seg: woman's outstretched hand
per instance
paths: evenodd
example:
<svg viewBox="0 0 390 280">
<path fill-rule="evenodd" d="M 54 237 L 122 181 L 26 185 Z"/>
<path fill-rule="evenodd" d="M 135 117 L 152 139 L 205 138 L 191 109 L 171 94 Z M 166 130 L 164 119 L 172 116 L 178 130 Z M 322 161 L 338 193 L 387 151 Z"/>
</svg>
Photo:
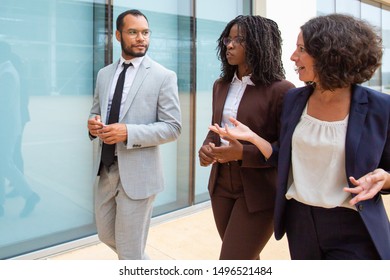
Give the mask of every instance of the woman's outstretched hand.
<svg viewBox="0 0 390 280">
<path fill-rule="evenodd" d="M 219 134 L 221 137 L 225 137 L 233 139 L 243 140 L 251 142 L 251 138 L 253 138 L 253 136 L 254 132 L 251 130 L 245 125 L 240 122 L 234 118 L 230 117 L 229 120 L 233 125 L 234 127 L 232 128 L 227 125 L 224 126 L 226 127 L 220 127 L 218 124 L 210 125 L 209 128 L 212 131 Z"/>
<path fill-rule="evenodd" d="M 390 174 L 382 169 L 375 169 L 374 171 L 367 174 L 358 179 L 356 179 L 350 175 L 349 179 L 354 186 L 356 187 L 352 188 L 344 188 L 344 192 L 345 191 L 356 195 L 350 200 L 350 204 L 353 205 L 360 201 L 367 200 L 372 198 L 379 192 L 383 189 L 387 189 L 390 182 Z"/>
<path fill-rule="evenodd" d="M 249 142 L 250 142 L 256 146 L 264 156 L 267 160 L 271 156 L 272 152 L 272 147 L 270 143 L 258 135 L 254 132 L 247 126 L 240 122 L 234 118 L 230 117 L 229 120 L 233 125 L 233 128 L 226 125 L 223 128 L 216 124 L 209 126 L 209 130 L 210 130 L 220 135 L 221 137 L 231 141 L 231 139 L 243 140 Z"/>
</svg>

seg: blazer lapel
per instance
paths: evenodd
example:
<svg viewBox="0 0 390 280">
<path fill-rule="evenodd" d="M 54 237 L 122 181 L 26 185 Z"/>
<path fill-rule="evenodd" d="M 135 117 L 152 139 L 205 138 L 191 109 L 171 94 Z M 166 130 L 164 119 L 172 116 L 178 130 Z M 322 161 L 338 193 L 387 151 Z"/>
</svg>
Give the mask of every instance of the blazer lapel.
<svg viewBox="0 0 390 280">
<path fill-rule="evenodd" d="M 287 127 L 288 126 L 286 134 L 287 138 L 291 142 L 293 132 L 294 132 L 297 125 L 300 120 L 303 111 L 307 103 L 308 99 L 312 92 L 312 91 L 311 87 L 305 87 L 304 90 L 298 93 L 298 96 L 294 104 L 290 114 L 286 116 L 288 119 L 287 123 L 288 123 Z"/>
<path fill-rule="evenodd" d="M 149 68 L 151 67 L 151 64 L 149 59 L 146 55 L 140 65 L 132 85 L 131 86 L 125 103 L 123 108 L 123 112 L 121 114 L 119 121 L 121 121 L 124 117 L 129 109 L 139 89 L 149 72 Z"/>
<path fill-rule="evenodd" d="M 214 107 L 215 107 L 214 110 L 215 111 L 214 116 L 214 122 L 219 124 L 220 126 L 221 124 L 222 119 L 224 104 L 225 104 L 228 93 L 228 88 L 229 90 L 230 83 L 222 83 L 221 86 L 221 90 L 217 90 L 217 94 L 214 101 L 215 102 Z"/>
<path fill-rule="evenodd" d="M 118 60 L 117 63 L 114 63 L 110 65 L 111 69 L 107 72 L 111 74 L 106 78 L 108 79 L 106 83 L 105 84 L 104 92 L 105 94 L 104 98 L 102 98 L 102 102 L 103 102 L 102 106 L 101 106 L 103 110 L 102 109 L 101 115 L 102 121 L 103 123 L 107 123 L 108 119 L 107 113 L 108 109 L 109 99 L 111 88 L 112 83 L 114 78 L 115 73 L 120 60 Z"/>
<path fill-rule="evenodd" d="M 365 121 L 368 109 L 368 98 L 366 93 L 361 87 L 357 85 L 353 87 L 352 96 L 348 121 L 347 133 L 346 138 L 346 170 L 348 176 L 354 175 L 354 168 L 355 164 L 352 164 L 357 161 L 358 145 L 360 141 L 364 128 L 364 121 Z"/>
</svg>

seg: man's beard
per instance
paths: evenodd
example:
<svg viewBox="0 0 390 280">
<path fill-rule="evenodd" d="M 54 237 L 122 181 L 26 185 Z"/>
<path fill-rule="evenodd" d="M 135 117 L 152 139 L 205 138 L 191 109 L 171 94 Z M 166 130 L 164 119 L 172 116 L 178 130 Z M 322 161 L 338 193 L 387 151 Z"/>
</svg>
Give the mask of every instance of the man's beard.
<svg viewBox="0 0 390 280">
<path fill-rule="evenodd" d="M 125 46 L 123 40 L 121 42 L 121 46 L 122 50 L 127 56 L 136 57 L 143 57 L 146 53 L 148 49 L 148 45 L 145 46 L 145 51 L 143 52 L 135 52 L 130 49 L 126 48 L 126 44 Z"/>
</svg>

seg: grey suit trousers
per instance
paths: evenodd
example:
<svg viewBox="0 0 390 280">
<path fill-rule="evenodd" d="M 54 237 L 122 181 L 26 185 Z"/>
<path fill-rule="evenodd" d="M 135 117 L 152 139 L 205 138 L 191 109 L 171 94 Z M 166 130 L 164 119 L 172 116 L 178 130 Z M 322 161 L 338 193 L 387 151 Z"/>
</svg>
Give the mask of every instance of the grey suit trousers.
<svg viewBox="0 0 390 280">
<path fill-rule="evenodd" d="M 109 172 L 105 168 L 101 168 L 99 181 L 96 185 L 95 196 L 95 215 L 99 239 L 117 253 L 119 259 L 128 260 L 140 260 L 149 259 L 145 252 L 146 243 L 149 230 L 152 213 L 153 202 L 156 196 L 155 194 L 145 199 L 134 200 L 127 196 L 122 186 L 119 175 L 118 163 L 116 162 L 111 166 Z"/>
</svg>

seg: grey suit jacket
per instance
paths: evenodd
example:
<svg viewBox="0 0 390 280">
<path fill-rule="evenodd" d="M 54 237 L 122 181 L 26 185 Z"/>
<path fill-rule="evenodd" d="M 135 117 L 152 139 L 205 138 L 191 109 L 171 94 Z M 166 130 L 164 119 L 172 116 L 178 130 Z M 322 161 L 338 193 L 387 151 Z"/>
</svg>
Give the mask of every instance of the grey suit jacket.
<svg viewBox="0 0 390 280">
<path fill-rule="evenodd" d="M 159 145 L 176 140 L 181 132 L 181 117 L 176 74 L 154 61 L 149 57 L 145 56 L 139 68 L 120 116 L 119 123 L 126 123 L 128 135 L 127 142 L 116 143 L 119 169 L 121 181 L 126 194 L 133 199 L 143 199 L 162 191 L 164 187 L 162 162 L 160 156 Z M 108 120 L 107 111 L 109 94 L 114 75 L 120 60 L 103 68 L 98 72 L 92 108 L 90 114 L 90 118 L 100 114 L 103 124 Z M 102 142 L 97 137 L 98 146 L 95 154 L 94 169 L 94 175 L 98 174 L 101 158 L 101 150 Z"/>
</svg>

